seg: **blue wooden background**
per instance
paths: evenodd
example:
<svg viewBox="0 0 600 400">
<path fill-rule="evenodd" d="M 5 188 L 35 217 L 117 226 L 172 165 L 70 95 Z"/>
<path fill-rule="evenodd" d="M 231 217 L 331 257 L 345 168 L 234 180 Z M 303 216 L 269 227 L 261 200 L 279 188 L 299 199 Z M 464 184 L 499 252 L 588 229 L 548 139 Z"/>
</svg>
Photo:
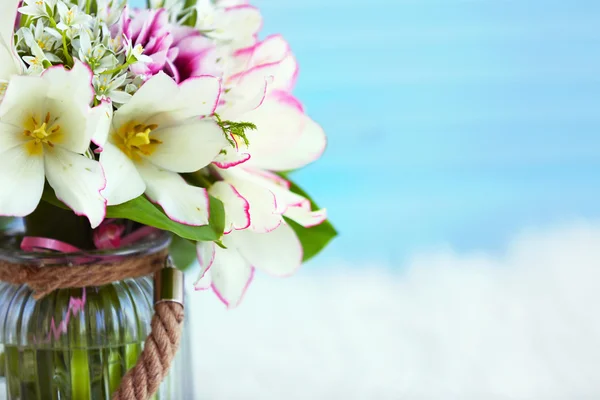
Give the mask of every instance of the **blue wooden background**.
<svg viewBox="0 0 600 400">
<path fill-rule="evenodd" d="M 301 181 L 327 207 L 342 235 L 322 259 L 341 258 L 352 260 L 375 259 L 396 265 L 414 251 L 446 243 L 460 250 L 481 249 L 491 251 L 501 250 L 510 236 L 526 227 L 558 223 L 579 217 L 594 218 L 600 214 L 600 1 L 445 0 L 303 1 L 256 0 L 264 12 L 267 32 L 284 32 L 301 62 L 302 70 L 297 94 L 302 98 L 312 116 L 324 125 L 331 138 L 326 158 L 297 175 Z"/>
<path fill-rule="evenodd" d="M 600 217 L 600 2 L 596 0 L 381 0 L 363 1 L 329 0 L 255 0 L 265 15 L 265 33 L 282 32 L 292 45 L 302 67 L 297 93 L 311 115 L 325 127 L 330 137 L 329 151 L 321 161 L 296 174 L 298 180 L 326 207 L 342 235 L 320 260 L 323 264 L 335 259 L 362 261 L 375 259 L 395 266 L 414 251 L 446 243 L 460 250 L 481 249 L 491 251 L 502 249 L 508 237 L 525 227 L 552 224 L 579 217 L 590 218 Z"/>
</svg>

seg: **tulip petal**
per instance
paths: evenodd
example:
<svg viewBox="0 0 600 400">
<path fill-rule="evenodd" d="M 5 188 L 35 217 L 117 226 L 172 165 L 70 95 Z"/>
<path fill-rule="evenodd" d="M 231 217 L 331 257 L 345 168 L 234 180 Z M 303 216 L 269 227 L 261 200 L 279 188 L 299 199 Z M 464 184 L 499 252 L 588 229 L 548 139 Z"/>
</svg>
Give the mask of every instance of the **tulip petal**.
<svg viewBox="0 0 600 400">
<path fill-rule="evenodd" d="M 212 288 L 220 300 L 229 308 L 234 308 L 240 304 L 254 276 L 255 269 L 251 265 L 239 252 L 232 248 L 224 249 L 217 246 L 214 264 L 211 269 Z"/>
<path fill-rule="evenodd" d="M 95 93 L 92 83 L 93 73 L 89 66 L 77 60 L 71 70 L 66 70 L 62 65 L 54 66 L 45 70 L 42 77 L 48 84 L 48 98 L 55 99 L 60 101 L 66 98 L 78 104 L 90 105 L 92 103 Z"/>
<path fill-rule="evenodd" d="M 243 70 L 247 70 L 262 65 L 276 63 L 280 62 L 287 57 L 290 52 L 290 46 L 281 35 L 270 35 L 262 41 L 253 46 L 236 51 L 233 56 L 236 63 L 243 66 Z"/>
<path fill-rule="evenodd" d="M 194 77 L 188 79 L 179 86 L 179 101 L 182 107 L 187 107 L 192 109 L 189 116 L 207 116 L 213 114 L 217 106 L 219 100 L 221 89 L 220 80 L 212 76 L 200 76 Z"/>
<path fill-rule="evenodd" d="M 161 205 L 168 217 L 174 221 L 184 224 L 194 226 L 202 226 L 208 224 L 209 212 L 209 197 L 206 189 L 188 185 L 185 181 L 179 174 L 162 169 L 148 162 L 135 163 L 139 171 L 146 184 L 146 194 L 150 200 Z"/>
<path fill-rule="evenodd" d="M 83 67 L 68 71 L 61 66 L 51 68 L 43 77 L 25 76 L 14 76 L 10 81 L 2 102 L 0 106 L 0 117 L 3 122 L 22 127 L 33 118 L 40 122 L 48 116 L 53 122 L 53 126 L 60 126 L 60 137 L 54 139 L 53 143 L 73 152 L 83 154 L 88 148 L 93 134 L 96 129 L 88 104 L 79 100 L 87 99 L 87 90 L 74 89 L 74 87 L 82 87 L 89 88 L 87 68 Z M 57 86 L 59 83 L 67 88 L 62 90 Z"/>
<path fill-rule="evenodd" d="M 162 71 L 151 78 L 134 94 L 132 98 L 117 111 L 114 116 L 114 126 L 120 126 L 131 121 L 136 121 L 148 124 L 170 125 L 174 122 L 185 120 L 189 118 L 209 115 L 214 111 L 220 95 L 220 81 L 216 78 L 207 76 L 194 78 L 184 82 L 180 86 L 171 78 Z"/>
<path fill-rule="evenodd" d="M 128 102 L 121 107 L 114 115 L 114 125 L 118 127 L 130 121 L 146 121 L 150 116 L 170 111 L 177 107 L 176 100 L 179 91 L 176 83 L 169 77 L 165 74 L 161 72 L 154 76 L 144 83 Z M 156 99 L 162 99 L 158 102 Z"/>
<path fill-rule="evenodd" d="M 147 157 L 152 163 L 165 169 L 176 172 L 195 172 L 211 163 L 219 153 L 228 143 L 221 128 L 213 120 L 196 120 L 186 124 L 169 126 L 165 128 L 160 128 L 152 132 L 152 138 L 163 142 L 156 147 L 152 154 Z"/>
<path fill-rule="evenodd" d="M 17 10 L 22 0 L 3 0 L 2 8 L 2 12 L 0 14 L 0 38 L 3 42 L 8 44 L 12 43 L 13 34 L 17 15 Z"/>
<path fill-rule="evenodd" d="M 296 272 L 302 264 L 303 256 L 303 250 L 302 245 L 292 228 L 287 223 L 283 223 L 276 229 L 267 233 L 257 233 L 247 230 L 239 231 L 232 233 L 231 241 L 234 241 L 238 250 L 249 263 L 257 269 L 274 276 L 283 277 L 289 276 Z"/>
<path fill-rule="evenodd" d="M 13 38 L 15 25 L 17 14 L 17 9 L 21 1 L 19 0 L 4 0 L 2 6 L 2 12 L 0 12 L 0 80 L 7 80 L 14 74 L 19 74 L 22 70 L 21 66 L 18 62 L 18 58 L 13 47 Z M 2 97 L 2 93 L 0 93 L 0 98 Z"/>
<path fill-rule="evenodd" d="M 0 40 L 0 79 L 5 81 L 9 80 L 11 76 L 20 73 L 19 69 L 15 59 L 16 59 L 11 49 L 8 44 L 7 45 L 1 37 Z M 2 98 L 2 94 L 0 91 L 0 99 Z"/>
<path fill-rule="evenodd" d="M 252 45 L 256 42 L 256 35 L 260 30 L 263 23 L 262 16 L 257 8 L 249 5 L 239 5 L 227 9 L 223 12 L 217 15 L 219 27 L 218 31 L 222 31 L 230 41 L 230 45 L 235 49 L 246 47 Z"/>
<path fill-rule="evenodd" d="M 276 171 L 282 171 L 298 169 L 311 163 L 318 159 L 325 150 L 327 142 L 325 133 L 320 126 L 304 114 L 301 107 L 293 97 L 287 93 L 278 91 L 273 93 L 269 99 L 257 110 L 245 115 L 245 119 L 256 124 L 258 128 L 256 132 L 250 132 L 249 138 L 252 158 L 247 162 L 247 166 Z"/>
<path fill-rule="evenodd" d="M 110 129 L 113 113 L 113 106 L 111 101 L 103 101 L 102 103 L 91 110 L 90 125 L 95 128 L 91 140 L 95 144 L 102 150 L 106 143 Z"/>
<path fill-rule="evenodd" d="M 318 211 L 313 211 L 304 207 L 288 207 L 284 214 L 288 218 L 296 222 L 302 226 L 308 228 L 319 225 L 324 222 L 327 218 L 327 213 L 326 209 L 316 210 Z"/>
<path fill-rule="evenodd" d="M 244 163 L 250 159 L 251 155 L 246 151 L 242 152 L 238 148 L 226 147 L 215 157 L 213 162 L 216 166 L 222 169 L 227 169 Z"/>
<path fill-rule="evenodd" d="M 118 205 L 138 197 L 144 193 L 146 186 L 135 165 L 123 152 L 110 142 L 107 142 L 100 156 L 100 162 L 104 170 L 106 177 L 106 187 L 101 193 L 107 200 L 109 205 Z"/>
<path fill-rule="evenodd" d="M 92 228 L 99 226 L 106 214 L 106 200 L 99 194 L 106 184 L 102 168 L 98 162 L 83 156 L 58 147 L 45 147 L 44 161 L 46 176 L 49 183 L 55 191 L 57 197 L 73 210 L 78 215 L 85 215 L 89 220 Z"/>
<path fill-rule="evenodd" d="M 44 175 L 43 154 L 30 155 L 26 148 L 26 144 L 21 145 L 13 147 L 3 152 L 0 156 L 0 215 L 7 216 L 25 216 L 33 212 L 39 203 L 42 195 L 45 180 Z"/>
<path fill-rule="evenodd" d="M 30 76 L 13 76 L 10 80 L 2 101 L 0 104 L 0 118 L 2 122 L 16 126 L 22 127 L 25 120 L 32 117 L 32 110 L 41 110 L 45 105 L 45 97 L 47 93 L 48 87 L 46 82 L 38 77 Z"/>
<path fill-rule="evenodd" d="M 199 274 L 198 278 L 194 284 L 195 290 L 207 290 L 210 286 L 211 280 L 208 273 L 213 264 L 215 260 L 216 252 L 216 244 L 213 242 L 197 242 L 197 257 L 200 268 Z"/>
<path fill-rule="evenodd" d="M 283 218 L 278 209 L 277 201 L 275 195 L 266 187 L 251 181 L 249 178 L 249 174 L 239 167 L 235 167 L 230 169 L 219 171 L 225 181 L 233 186 L 236 190 L 249 204 L 249 211 L 251 223 L 249 229 L 253 231 L 262 233 L 269 232 L 277 228 L 282 223 Z"/>
<path fill-rule="evenodd" d="M 250 208 L 248 201 L 230 184 L 220 181 L 222 182 L 216 182 L 209 190 L 210 194 L 223 202 L 225 210 L 225 234 L 229 233 L 233 230 L 241 230 L 246 229 L 250 226 L 251 222 L 249 210 Z"/>
<path fill-rule="evenodd" d="M 15 147 L 26 142 L 29 138 L 24 135 L 22 130 L 12 125 L 4 124 L 0 122 L 0 154 Z"/>
<path fill-rule="evenodd" d="M 277 212 L 293 220 L 299 224 L 307 228 L 319 225 L 327 219 L 327 211 L 324 209 L 313 211 L 309 200 L 302 196 L 295 193 L 290 190 L 289 182 L 285 180 L 277 175 L 267 171 L 244 167 L 242 171 L 236 171 L 238 179 L 242 179 L 247 183 L 256 185 L 268 190 L 275 196 L 277 207 Z"/>
</svg>

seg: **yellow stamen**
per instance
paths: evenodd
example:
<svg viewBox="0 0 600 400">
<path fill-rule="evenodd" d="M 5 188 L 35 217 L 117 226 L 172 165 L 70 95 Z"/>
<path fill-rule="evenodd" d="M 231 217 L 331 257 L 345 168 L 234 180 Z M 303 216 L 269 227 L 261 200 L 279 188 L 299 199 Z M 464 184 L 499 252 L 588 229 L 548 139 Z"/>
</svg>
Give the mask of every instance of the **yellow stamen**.
<svg viewBox="0 0 600 400">
<path fill-rule="evenodd" d="M 62 138 L 61 125 L 55 124 L 56 120 L 52 121 L 51 114 L 48 112 L 45 116 L 41 125 L 37 119 L 33 114 L 30 118 L 26 118 L 23 125 L 23 134 L 31 139 L 25 145 L 27 152 L 31 155 L 40 155 L 43 151 L 43 144 L 53 148 L 55 143 L 60 142 Z"/>
<path fill-rule="evenodd" d="M 131 122 L 122 126 L 117 132 L 113 134 L 113 139 L 119 148 L 131 159 L 136 160 L 140 160 L 142 155 L 149 156 L 156 150 L 156 146 L 162 143 L 161 141 L 151 137 L 151 133 L 158 127 L 156 124 L 147 125 Z"/>
</svg>

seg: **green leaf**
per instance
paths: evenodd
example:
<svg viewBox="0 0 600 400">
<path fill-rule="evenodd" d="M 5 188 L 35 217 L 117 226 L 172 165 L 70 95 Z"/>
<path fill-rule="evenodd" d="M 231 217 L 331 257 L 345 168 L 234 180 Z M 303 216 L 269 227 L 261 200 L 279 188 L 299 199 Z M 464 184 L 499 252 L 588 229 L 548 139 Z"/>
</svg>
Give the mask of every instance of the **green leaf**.
<svg viewBox="0 0 600 400">
<path fill-rule="evenodd" d="M 225 211 L 223 203 L 219 200 L 211 196 L 210 197 L 210 214 L 209 223 L 212 228 L 218 235 L 217 240 L 220 240 L 223 235 L 225 228 Z"/>
<path fill-rule="evenodd" d="M 303 247 L 304 253 L 304 257 L 303 261 L 308 261 L 320 253 L 338 234 L 333 225 L 328 220 L 319 225 L 310 228 L 306 228 L 285 217 L 286 222 L 293 228 L 299 239 Z M 309 200 L 313 211 L 321 209 L 312 198 L 301 188 L 291 180 L 286 173 L 279 173 L 279 175 L 290 182 L 290 191 L 304 197 Z"/>
<path fill-rule="evenodd" d="M 317 255 L 337 236 L 337 232 L 333 226 L 328 220 L 319 225 L 310 228 L 306 228 L 287 218 L 285 218 L 286 222 L 293 228 L 299 239 L 302 245 L 304 253 L 303 261 L 305 262 L 311 259 Z"/>
<path fill-rule="evenodd" d="M 107 207 L 107 218 L 115 218 L 128 219 L 146 225 L 171 232 L 182 238 L 194 241 L 219 241 L 223 234 L 225 227 L 225 214 L 224 207 L 221 201 L 211 196 L 210 197 L 210 212 L 209 225 L 196 227 L 179 223 L 172 220 L 158 207 L 149 201 L 144 195 L 119 205 Z M 61 208 L 69 210 L 69 208 L 57 198 L 52 188 L 47 185 L 42 196 L 43 200 L 48 203 Z"/>
<path fill-rule="evenodd" d="M 181 270 L 185 270 L 191 266 L 196 260 L 197 255 L 196 251 L 196 247 L 194 243 L 188 240 L 180 238 L 179 236 L 174 236 L 170 248 L 170 253 L 173 259 L 173 261 L 176 267 Z"/>
<path fill-rule="evenodd" d="M 155 227 L 164 230 L 170 231 L 182 238 L 197 241 L 212 241 L 219 240 L 223 233 L 224 229 L 224 221 L 225 217 L 223 205 L 217 198 L 210 197 L 210 209 L 211 213 L 209 225 L 195 227 L 182 224 L 169 219 L 167 215 L 144 196 L 141 196 L 125 203 L 107 208 L 107 218 L 119 218 L 128 219 L 146 225 Z"/>
</svg>

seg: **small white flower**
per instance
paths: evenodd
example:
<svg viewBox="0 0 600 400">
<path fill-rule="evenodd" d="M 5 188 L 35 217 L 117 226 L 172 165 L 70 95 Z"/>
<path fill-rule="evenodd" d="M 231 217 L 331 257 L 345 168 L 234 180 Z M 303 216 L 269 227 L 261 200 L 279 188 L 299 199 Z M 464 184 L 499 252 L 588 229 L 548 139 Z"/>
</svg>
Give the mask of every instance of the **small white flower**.
<svg viewBox="0 0 600 400">
<path fill-rule="evenodd" d="M 105 216 L 105 201 L 99 193 L 106 183 L 99 163 L 82 155 L 88 150 L 93 135 L 101 135 L 97 128 L 108 129 L 108 121 L 105 109 L 98 107 L 91 110 L 88 105 L 94 95 L 91 89 L 91 71 L 77 61 L 70 72 L 60 66 L 50 69 L 40 77 L 24 76 L 14 76 L 10 81 L 0 108 L 0 188 L 0 215 L 26 216 L 35 210 L 41 198 L 45 180 L 50 184 L 57 196 L 77 214 L 88 216 L 92 227 L 97 227 Z"/>
<path fill-rule="evenodd" d="M 27 70 L 28 74 L 33 75 L 38 75 L 51 65 L 51 62 L 60 63 L 61 59 L 52 53 L 44 51 L 29 28 L 24 28 L 20 31 L 23 36 L 24 41 L 31 51 L 32 56 L 22 56 L 23 59 L 29 66 Z M 42 45 L 46 46 L 46 43 L 42 41 Z"/>
<path fill-rule="evenodd" d="M 131 41 L 127 40 L 125 42 L 125 52 L 127 60 L 132 59 L 138 62 L 146 64 L 152 62 L 152 58 L 148 56 L 143 54 L 144 50 L 143 46 L 140 44 L 133 46 L 132 45 Z"/>
<path fill-rule="evenodd" d="M 25 62 L 29 66 L 27 69 L 27 73 L 31 75 L 38 75 L 42 73 L 45 69 L 51 65 L 49 60 L 47 59 L 46 55 L 36 43 L 32 42 L 30 46 L 31 51 L 34 56 L 24 56 L 22 57 Z"/>
<path fill-rule="evenodd" d="M 97 17 L 99 22 L 104 23 L 109 26 L 113 25 L 118 21 L 122 14 L 126 3 L 125 1 L 109 0 L 96 0 L 97 6 Z"/>
<path fill-rule="evenodd" d="M 48 10 L 52 10 L 56 4 L 56 0 L 24 0 L 25 5 L 19 8 L 18 10 L 21 14 L 30 16 L 34 18 L 45 17 L 49 17 Z"/>
<path fill-rule="evenodd" d="M 120 89 L 125 86 L 127 76 L 124 73 L 113 78 L 110 74 L 101 74 L 99 75 L 95 75 L 93 79 L 93 84 L 96 91 L 96 95 L 99 100 L 104 100 L 109 99 L 114 103 L 119 104 L 123 104 L 127 102 L 131 99 L 132 95 Z"/>
<path fill-rule="evenodd" d="M 33 35 L 33 39 L 37 43 L 41 50 L 45 52 L 49 52 L 53 51 L 57 42 L 55 36 L 48 32 L 42 20 L 40 19 L 31 30 Z"/>
<path fill-rule="evenodd" d="M 60 29 L 67 32 L 70 37 L 74 37 L 74 32 L 83 27 L 88 27 L 92 22 L 92 18 L 90 15 L 83 13 L 76 5 L 69 8 L 64 2 L 59 0 L 57 4 L 58 13 L 60 17 L 60 22 L 56 25 Z"/>
<path fill-rule="evenodd" d="M 117 67 L 119 63 L 116 57 L 101 44 L 93 44 L 87 31 L 83 30 L 80 34 L 78 55 L 79 59 L 83 61 L 90 66 L 95 73 L 100 73 Z"/>
</svg>

